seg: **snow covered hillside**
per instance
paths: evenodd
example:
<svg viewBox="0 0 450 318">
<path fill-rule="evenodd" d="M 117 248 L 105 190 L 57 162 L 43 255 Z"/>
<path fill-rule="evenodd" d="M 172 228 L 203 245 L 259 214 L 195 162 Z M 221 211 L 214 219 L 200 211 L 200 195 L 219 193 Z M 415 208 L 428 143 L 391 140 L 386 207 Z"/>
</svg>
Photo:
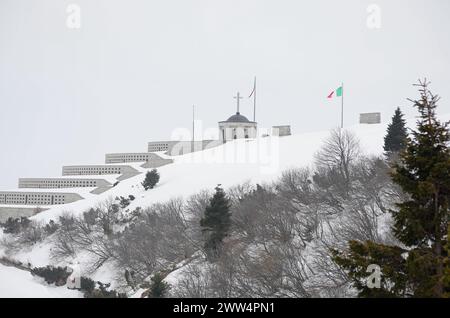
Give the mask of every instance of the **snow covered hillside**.
<svg viewBox="0 0 450 318">
<path fill-rule="evenodd" d="M 226 188 L 247 181 L 254 183 L 269 182 L 279 177 L 281 172 L 289 168 L 309 166 L 312 162 L 314 154 L 320 147 L 325 138 L 329 137 L 330 131 L 322 131 L 282 137 L 269 137 L 252 140 L 237 140 L 218 147 L 194 153 L 173 157 L 163 156 L 174 159 L 174 163 L 158 168 L 161 178 L 157 187 L 148 192 L 144 191 L 141 183 L 144 177 L 142 174 L 121 182 L 116 187 L 99 195 L 93 195 L 83 190 L 84 200 L 61 206 L 55 206 L 33 217 L 36 220 L 48 221 L 56 218 L 64 212 L 80 213 L 111 197 L 133 195 L 137 198 L 129 206 L 130 210 L 136 207 L 144 208 L 154 203 L 164 201 L 177 196 L 189 196 L 203 189 L 213 189 L 218 183 Z M 347 128 L 358 136 L 365 152 L 371 154 L 378 155 L 382 153 L 383 137 L 386 131 L 386 124 L 377 125 L 358 125 Z M 143 172 L 147 171 L 136 164 L 130 164 L 136 169 Z M 76 192 L 80 189 L 65 189 Z M 414 119 L 409 123 L 414 124 Z"/>
<path fill-rule="evenodd" d="M 129 179 L 122 181 L 110 190 L 98 195 L 89 194 L 84 188 L 82 194 L 85 199 L 69 204 L 54 206 L 32 217 L 32 220 L 46 224 L 51 220 L 57 221 L 59 216 L 69 213 L 79 215 L 109 199 L 122 196 L 127 197 L 132 194 L 135 198 L 126 209 L 132 211 L 138 207 L 143 208 L 178 197 L 186 198 L 203 190 L 211 190 L 220 183 L 224 189 L 249 181 L 252 184 L 263 184 L 277 180 L 283 171 L 292 168 L 311 167 L 315 153 L 320 149 L 324 140 L 330 136 L 329 130 L 282 137 L 266 137 L 253 140 L 237 140 L 215 148 L 175 157 L 161 156 L 173 159 L 174 163 L 158 168 L 161 178 L 157 186 L 153 189 L 145 191 L 141 185 L 146 171 L 137 164 L 129 164 L 143 173 Z M 80 297 L 80 293 L 61 287 L 47 286 L 28 272 L 0 264 L 0 297 Z M 52 246 L 51 241 L 46 240 L 15 252 L 12 258 L 25 264 L 30 263 L 34 267 L 51 264 L 69 266 L 76 263 L 83 267 L 90 261 L 87 255 L 81 253 L 69 262 L 56 262 L 50 258 Z M 383 138 L 386 132 L 386 123 L 376 125 L 358 125 L 346 128 L 357 136 L 366 155 L 381 155 L 383 151 Z M 123 275 L 116 273 L 106 262 L 90 277 L 105 282 L 113 282 L 116 276 Z M 8 286 L 12 282 L 21 287 L 6 290 L 1 286 Z M 408 120 L 409 127 L 415 127 L 415 120 Z M 450 120 L 450 114 L 440 117 L 441 120 Z M 0 240 L 6 236 L 0 229 Z M 4 255 L 0 244 L 0 258 Z M 174 274 L 167 279 L 175 281 Z M 80 189 L 69 189 L 74 192 Z"/>
</svg>

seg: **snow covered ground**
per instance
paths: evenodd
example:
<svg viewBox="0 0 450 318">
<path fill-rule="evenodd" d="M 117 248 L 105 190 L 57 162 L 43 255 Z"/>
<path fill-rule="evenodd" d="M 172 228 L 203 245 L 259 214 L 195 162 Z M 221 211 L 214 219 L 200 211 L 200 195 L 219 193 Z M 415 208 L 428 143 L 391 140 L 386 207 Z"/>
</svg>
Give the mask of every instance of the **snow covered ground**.
<svg viewBox="0 0 450 318">
<path fill-rule="evenodd" d="M 0 265 L 0 298 L 71 298 L 82 297 L 81 293 L 77 291 L 68 289 L 64 286 L 62 287 L 48 286 L 41 278 L 32 276 L 29 272 L 11 267 Z"/>
<path fill-rule="evenodd" d="M 174 163 L 158 168 L 161 178 L 157 187 L 147 192 L 142 189 L 143 173 L 134 177 L 120 182 L 116 187 L 99 195 L 85 195 L 87 199 L 60 206 L 55 206 L 33 217 L 36 220 L 49 221 L 66 212 L 80 213 L 112 197 L 133 195 L 137 198 L 129 206 L 130 210 L 139 207 L 145 208 L 153 203 L 164 201 L 177 196 L 187 197 L 203 189 L 213 189 L 218 183 L 226 188 L 247 181 L 255 183 L 269 182 L 279 177 L 282 171 L 291 168 L 311 165 L 314 154 L 329 135 L 329 130 L 282 137 L 269 137 L 252 140 L 237 140 L 218 147 L 190 154 L 173 157 Z M 377 125 L 358 125 L 347 128 L 358 136 L 365 152 L 369 154 L 381 154 L 384 134 L 386 130 L 386 124 Z M 147 171 L 134 164 L 135 168 L 143 172 Z"/>
<path fill-rule="evenodd" d="M 173 157 L 174 163 L 158 168 L 161 178 L 159 183 L 153 190 L 145 191 L 141 184 L 144 174 L 139 175 L 120 182 L 116 187 L 100 195 L 84 194 L 86 199 L 60 206 L 54 206 L 32 217 L 36 221 L 47 222 L 52 219 L 57 220 L 59 215 L 68 212 L 75 214 L 80 214 L 110 198 L 132 195 L 136 197 L 127 208 L 131 211 L 137 207 L 145 208 L 156 202 L 162 202 L 175 197 L 186 197 L 205 189 L 212 190 L 217 184 L 221 184 L 225 189 L 243 182 L 261 183 L 273 181 L 280 176 L 283 171 L 290 168 L 311 166 L 314 156 L 330 133 L 328 130 L 312 133 L 307 133 L 283 137 L 268 137 L 251 140 L 237 140 L 218 147 L 199 152 Z M 79 293 L 68 290 L 64 287 L 59 288 L 46 286 L 26 272 L 0 265 L 0 297 L 78 297 Z M 380 155 L 383 151 L 383 138 L 386 132 L 387 124 L 376 125 L 357 125 L 346 128 L 359 138 L 363 151 L 367 154 Z M 49 244 L 42 243 L 14 255 L 14 259 L 37 266 L 44 266 L 52 263 L 49 257 L 50 253 L 50 248 Z M 115 274 L 108 272 L 105 266 L 95 279 L 106 281 Z M 137 163 L 132 166 L 145 174 L 147 169 L 141 168 Z M 415 127 L 415 118 L 407 121 L 410 127 Z M 440 120 L 450 120 L 450 114 L 440 116 Z M 1 286 L 8 286 L 7 290 Z M 0 246 L 0 257 L 2 252 Z"/>
</svg>

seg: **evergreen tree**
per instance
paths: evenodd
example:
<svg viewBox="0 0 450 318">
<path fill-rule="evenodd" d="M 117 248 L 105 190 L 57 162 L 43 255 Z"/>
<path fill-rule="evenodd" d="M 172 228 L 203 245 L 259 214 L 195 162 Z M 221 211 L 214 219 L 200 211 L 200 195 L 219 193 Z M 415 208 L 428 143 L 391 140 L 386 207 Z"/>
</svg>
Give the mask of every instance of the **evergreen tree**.
<svg viewBox="0 0 450 318">
<path fill-rule="evenodd" d="M 164 279 L 162 275 L 158 273 L 151 278 L 152 283 L 150 287 L 149 294 L 149 298 L 163 298 L 167 296 L 168 292 L 170 289 L 170 285 L 162 280 Z"/>
<path fill-rule="evenodd" d="M 444 261 L 444 269 L 445 267 L 443 283 L 444 281 L 444 286 L 450 286 L 450 223 L 448 228 L 447 235 L 447 243 L 445 247 L 446 251 L 446 257 Z M 445 294 L 444 297 L 449 298 L 450 298 L 450 290 L 447 289 Z"/>
<path fill-rule="evenodd" d="M 384 150 L 387 157 L 389 158 L 393 155 L 398 153 L 405 149 L 408 135 L 405 121 L 403 118 L 403 114 L 399 108 L 397 108 L 392 118 L 392 122 L 388 126 L 387 130 L 387 134 L 384 139 Z"/>
<path fill-rule="evenodd" d="M 156 169 L 152 169 L 152 170 L 147 172 L 144 180 L 142 183 L 143 186 L 145 190 L 152 189 L 153 189 L 155 185 L 159 182 L 160 176 L 157 170 Z"/>
<path fill-rule="evenodd" d="M 231 223 L 230 203 L 223 190 L 219 185 L 215 188 L 216 192 L 205 210 L 204 217 L 199 221 L 202 228 L 202 231 L 205 236 L 205 242 L 204 247 L 208 257 L 211 259 L 215 259 L 219 254 L 223 240 L 228 234 Z"/>
<path fill-rule="evenodd" d="M 84 295 L 89 295 L 95 290 L 96 282 L 91 279 L 87 277 L 82 276 L 80 280 L 80 290 L 84 292 L 86 294 Z M 86 297 L 88 296 L 84 296 Z"/>
<path fill-rule="evenodd" d="M 349 271 L 349 275 L 361 296 L 374 297 L 380 295 L 426 297 L 445 297 L 450 291 L 448 253 L 448 241 L 450 190 L 450 134 L 447 122 L 443 124 L 437 120 L 435 111 L 439 97 L 429 92 L 427 81 L 419 81 L 420 100 L 411 101 L 419 112 L 420 118 L 411 139 L 407 141 L 406 149 L 400 156 L 400 161 L 395 164 L 392 178 L 411 199 L 398 204 L 396 211 L 391 211 L 394 221 L 394 235 L 406 248 L 389 247 L 371 242 L 350 242 L 349 252 L 334 251 L 336 263 Z M 371 274 L 366 272 L 366 264 L 380 264 L 385 283 L 380 290 L 364 288 L 364 281 Z"/>
</svg>

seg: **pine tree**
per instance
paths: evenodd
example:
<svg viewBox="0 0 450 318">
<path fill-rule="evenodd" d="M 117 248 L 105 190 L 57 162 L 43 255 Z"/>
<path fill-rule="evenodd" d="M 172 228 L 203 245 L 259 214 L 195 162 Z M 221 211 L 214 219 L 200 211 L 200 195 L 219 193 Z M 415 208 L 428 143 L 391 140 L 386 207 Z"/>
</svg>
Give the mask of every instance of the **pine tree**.
<svg viewBox="0 0 450 318">
<path fill-rule="evenodd" d="M 450 286 L 450 225 L 449 223 L 447 234 L 447 243 L 445 247 L 446 252 L 446 256 L 444 262 L 444 267 L 445 269 L 444 274 L 444 278 L 443 280 L 444 286 Z M 450 298 L 450 290 L 447 289 L 445 295 L 444 293 L 444 297 L 449 298 Z"/>
<path fill-rule="evenodd" d="M 390 158 L 394 155 L 397 154 L 405 149 L 408 135 L 405 121 L 403 118 L 403 114 L 399 108 L 397 108 L 392 118 L 392 122 L 388 126 L 387 130 L 387 134 L 384 139 L 384 150 L 387 157 Z"/>
<path fill-rule="evenodd" d="M 409 274 L 420 275 L 424 269 L 430 270 L 431 276 L 423 278 L 434 281 L 429 287 L 419 286 L 417 288 L 426 288 L 422 292 L 428 295 L 439 297 L 443 295 L 443 286 L 442 282 L 443 270 L 443 258 L 445 241 L 448 227 L 450 195 L 450 134 L 447 123 L 443 124 L 437 120 L 435 111 L 439 97 L 429 91 L 427 81 L 419 82 L 421 99 L 413 102 L 420 115 L 417 130 L 413 132 L 413 139 L 408 143 L 406 151 L 400 163 L 396 165 L 392 180 L 402 187 L 403 191 L 410 195 L 411 200 L 398 204 L 399 210 L 393 213 L 395 223 L 394 232 L 397 238 L 407 246 L 417 246 L 416 251 L 411 256 L 415 257 L 413 267 L 409 269 L 417 272 Z M 430 261 L 429 267 L 424 268 L 425 261 Z"/>
<path fill-rule="evenodd" d="M 411 198 L 404 202 L 397 204 L 397 210 L 391 212 L 394 222 L 393 230 L 396 237 L 406 248 L 385 247 L 371 242 L 350 242 L 350 252 L 335 252 L 335 262 L 349 271 L 349 275 L 361 296 L 374 297 L 381 294 L 395 296 L 434 297 L 445 297 L 450 291 L 448 253 L 448 242 L 450 190 L 450 132 L 447 123 L 442 124 L 437 120 L 435 111 L 439 97 L 429 92 L 427 81 L 419 81 L 420 100 L 412 101 L 420 115 L 416 130 L 412 132 L 412 138 L 407 140 L 406 149 L 400 156 L 400 161 L 395 164 L 392 179 Z M 386 283 L 378 290 L 369 290 L 361 285 L 367 276 L 365 264 L 380 264 Z M 395 275 L 392 268 L 403 275 Z"/>
<path fill-rule="evenodd" d="M 153 189 L 155 185 L 159 182 L 160 176 L 157 170 L 156 169 L 152 169 L 152 170 L 147 172 L 144 180 L 142 183 L 143 186 L 145 190 L 152 189 Z"/>
<path fill-rule="evenodd" d="M 164 279 L 162 275 L 158 273 L 156 273 L 151 279 L 152 283 L 150 287 L 149 294 L 149 298 L 162 298 L 166 297 L 170 289 L 170 285 L 162 280 Z"/>
<path fill-rule="evenodd" d="M 205 241 L 204 248 L 210 260 L 214 260 L 219 255 L 221 246 L 224 238 L 227 236 L 230 228 L 231 222 L 230 204 L 228 199 L 225 194 L 224 190 L 218 186 L 215 188 L 216 192 L 205 210 L 204 217 L 199 221 L 202 228 L 202 231 L 205 237 Z"/>
</svg>

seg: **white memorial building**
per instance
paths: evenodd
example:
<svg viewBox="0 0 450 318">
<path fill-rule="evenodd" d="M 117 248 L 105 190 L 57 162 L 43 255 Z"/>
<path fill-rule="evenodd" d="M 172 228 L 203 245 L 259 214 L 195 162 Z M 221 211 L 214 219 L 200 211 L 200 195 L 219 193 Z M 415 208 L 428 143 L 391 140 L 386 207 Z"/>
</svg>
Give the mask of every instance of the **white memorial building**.
<svg viewBox="0 0 450 318">
<path fill-rule="evenodd" d="M 80 165 L 62 166 L 62 177 L 54 178 L 19 178 L 19 190 L 7 191 L 0 191 L 0 222 L 8 217 L 30 216 L 34 214 L 44 206 L 67 204 L 84 199 L 76 188 L 94 188 L 90 193 L 98 195 L 112 188 L 122 181 L 144 173 L 150 169 L 159 167 L 174 163 L 174 159 L 163 157 L 155 152 L 165 152 L 165 155 L 175 158 L 176 156 L 219 146 L 236 139 L 252 139 L 258 137 L 256 120 L 252 121 L 240 113 L 240 102 L 242 98 L 239 93 L 235 96 L 237 108 L 236 112 L 226 120 L 218 122 L 218 139 L 214 140 L 168 141 L 153 141 L 148 143 L 147 152 L 121 153 L 110 153 L 105 155 L 105 164 L 91 165 Z M 273 136 L 287 136 L 291 134 L 289 125 L 283 126 L 273 126 Z M 33 191 L 30 189 L 49 189 L 44 192 L 40 190 Z M 256 99 L 254 95 L 254 106 L 256 110 Z M 83 178 L 79 176 L 89 176 Z M 61 191 L 64 188 L 68 190 Z"/>
<path fill-rule="evenodd" d="M 234 97 L 237 101 L 237 112 L 226 120 L 219 122 L 219 137 L 220 141 L 224 143 L 235 139 L 248 138 L 257 138 L 257 123 L 249 120 L 244 116 L 240 114 L 240 100 L 241 98 L 239 91 L 235 97 Z"/>
</svg>

